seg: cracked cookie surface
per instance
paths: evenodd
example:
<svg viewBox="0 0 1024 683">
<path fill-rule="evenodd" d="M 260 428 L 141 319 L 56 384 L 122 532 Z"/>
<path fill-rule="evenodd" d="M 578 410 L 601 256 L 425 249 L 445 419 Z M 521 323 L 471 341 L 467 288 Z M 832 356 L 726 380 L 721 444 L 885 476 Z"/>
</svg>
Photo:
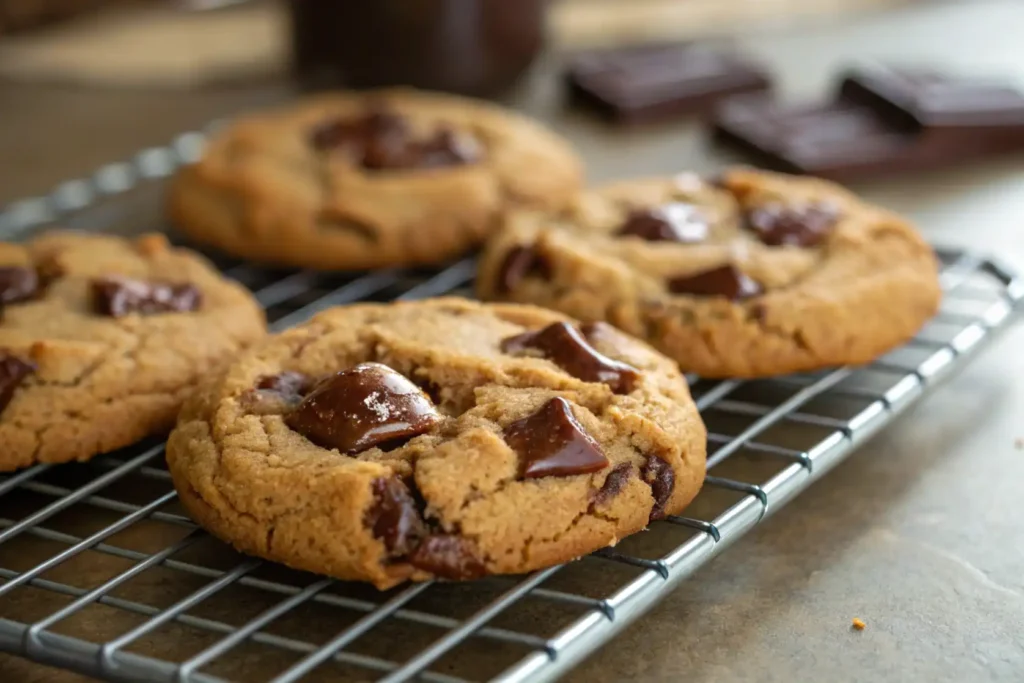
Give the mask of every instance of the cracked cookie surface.
<svg viewBox="0 0 1024 683">
<path fill-rule="evenodd" d="M 697 493 L 704 476 L 706 433 L 683 378 L 672 362 L 644 344 L 606 325 L 581 326 L 557 313 L 530 306 L 476 303 L 457 298 L 419 302 L 358 305 L 330 310 L 251 349 L 196 393 L 183 410 L 166 448 L 169 467 L 183 504 L 200 524 L 240 550 L 298 568 L 386 588 L 406 580 L 467 579 L 483 575 L 523 572 L 580 557 L 644 528 L 650 520 L 681 511 Z"/>
<path fill-rule="evenodd" d="M 588 321 L 604 320 L 648 342 L 677 361 L 682 369 L 708 377 L 759 377 L 870 361 L 911 338 L 936 311 L 941 295 L 934 252 L 903 218 L 864 202 L 835 184 L 815 179 L 736 168 L 709 182 L 692 174 L 622 182 L 586 193 L 569 209 L 559 213 L 517 212 L 489 243 L 480 262 L 476 288 L 481 298 L 539 304 Z"/>
<path fill-rule="evenodd" d="M 147 235 L 133 241 L 107 236 L 54 231 L 23 244 L 0 243 L 0 472 L 34 464 L 83 460 L 170 430 L 186 393 L 221 361 L 266 334 L 263 312 L 247 290 L 223 277 L 195 253 L 171 247 L 162 235 Z"/>
<path fill-rule="evenodd" d="M 501 212 L 513 207 L 561 208 L 581 186 L 582 167 L 569 144 L 537 123 L 491 104 L 463 98 L 397 88 L 372 92 L 327 94 L 234 121 L 210 140 L 201 160 L 179 172 L 170 193 L 170 211 L 179 228 L 193 239 L 252 260 L 323 269 L 359 269 L 444 262 L 480 244 L 496 226 Z"/>
</svg>

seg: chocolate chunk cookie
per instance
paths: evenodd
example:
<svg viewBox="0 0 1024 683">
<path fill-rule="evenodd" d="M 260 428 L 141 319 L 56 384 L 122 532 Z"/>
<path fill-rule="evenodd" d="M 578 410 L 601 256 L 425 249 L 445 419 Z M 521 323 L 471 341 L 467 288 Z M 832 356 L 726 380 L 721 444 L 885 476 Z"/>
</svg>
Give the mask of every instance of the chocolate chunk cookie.
<svg viewBox="0 0 1024 683">
<path fill-rule="evenodd" d="M 0 472 L 41 462 L 52 463 L 86 459 L 170 429 L 186 393 L 221 361 L 266 334 L 263 312 L 247 291 L 222 277 L 195 253 L 171 248 L 161 235 L 149 235 L 132 242 L 116 237 L 53 232 L 24 244 L 0 244 Z"/>
<path fill-rule="evenodd" d="M 184 505 L 199 523 L 240 550 L 310 571 L 370 582 L 383 589 L 409 579 L 468 579 L 488 574 L 517 573 L 566 561 L 614 543 L 661 517 L 681 511 L 699 490 L 705 467 L 705 430 L 680 373 L 670 360 L 606 324 L 581 325 L 556 313 L 529 306 L 479 304 L 458 298 L 408 303 L 359 305 L 330 310 L 246 352 L 188 401 L 166 449 L 170 470 Z"/>
<path fill-rule="evenodd" d="M 585 194 L 570 209 L 558 214 L 523 211 L 509 217 L 505 230 L 491 240 L 481 260 L 477 283 L 481 298 L 535 303 L 590 321 L 605 320 L 645 340 L 677 361 L 683 369 L 708 377 L 756 377 L 868 362 L 912 337 L 936 311 L 941 297 L 936 260 L 931 249 L 903 218 L 864 202 L 842 188 L 822 180 L 736 168 L 710 183 L 688 173 L 672 178 L 628 181 Z"/>
<path fill-rule="evenodd" d="M 513 207 L 557 208 L 565 206 L 581 185 L 581 164 L 566 142 L 534 122 L 491 104 L 453 96 L 394 89 L 359 94 L 341 93 L 317 97 L 280 110 L 262 113 L 235 122 L 211 140 L 201 160 L 178 174 L 170 195 L 170 211 L 179 228 L 192 238 L 243 258 L 320 269 L 358 269 L 444 262 L 481 243 L 496 225 L 500 212 Z"/>
</svg>

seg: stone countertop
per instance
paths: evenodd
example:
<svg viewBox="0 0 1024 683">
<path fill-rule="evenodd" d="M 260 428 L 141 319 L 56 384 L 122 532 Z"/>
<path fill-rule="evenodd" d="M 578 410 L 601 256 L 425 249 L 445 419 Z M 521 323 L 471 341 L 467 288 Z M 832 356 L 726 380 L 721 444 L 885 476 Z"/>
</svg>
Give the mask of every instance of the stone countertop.
<svg viewBox="0 0 1024 683">
<path fill-rule="evenodd" d="M 699 571 L 663 602 L 566 676 L 565 680 L 591 683 L 620 680 L 709 682 L 736 681 L 1019 681 L 1024 679 L 1024 521 L 1021 512 L 1024 453 L 1014 442 L 1024 435 L 1024 328 L 1016 326 L 970 365 L 766 522 Z M 0 87 L 0 202 L 38 191 L 212 118 L 282 97 L 278 86 L 165 95 L 139 92 L 103 93 L 8 85 Z M 737 43 L 768 62 L 780 76 L 783 94 L 796 97 L 822 94 L 838 68 L 862 58 L 927 61 L 960 70 L 1016 74 L 1024 83 L 1024 53 L 1019 45 L 1024 6 L 1011 0 L 956 4 L 932 4 L 805 29 L 788 29 L 737 36 Z M 1024 267 L 1024 158 L 1017 156 L 981 165 L 857 185 L 867 197 L 915 217 L 932 241 L 993 252 Z M 682 123 L 629 131 L 613 130 L 582 114 L 562 114 L 552 95 L 553 81 L 525 95 L 524 107 L 549 119 L 583 149 L 595 180 L 685 169 L 709 172 L 731 160 L 710 149 L 694 124 Z M 84 679 L 0 656 L 0 680 L 39 683 Z M 864 632 L 849 628 L 854 616 L 867 622 Z"/>
</svg>

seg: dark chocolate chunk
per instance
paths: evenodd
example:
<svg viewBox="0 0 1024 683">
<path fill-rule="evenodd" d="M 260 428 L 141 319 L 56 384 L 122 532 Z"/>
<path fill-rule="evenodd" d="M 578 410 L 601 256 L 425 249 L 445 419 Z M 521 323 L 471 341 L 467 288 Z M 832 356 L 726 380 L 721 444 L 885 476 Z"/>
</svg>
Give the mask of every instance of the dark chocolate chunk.
<svg viewBox="0 0 1024 683">
<path fill-rule="evenodd" d="M 551 277 L 551 271 L 550 264 L 531 246 L 520 245 L 512 248 L 506 255 L 499 270 L 497 288 L 500 293 L 507 293 L 517 287 L 522 280 L 529 275 L 537 275 L 546 279 Z"/>
<path fill-rule="evenodd" d="M 0 349 L 0 413 L 5 409 L 12 399 L 15 391 L 25 378 L 36 370 L 37 366 L 30 361 L 26 361 Z"/>
<path fill-rule="evenodd" d="M 631 212 L 617 234 L 621 236 L 635 236 L 648 241 L 666 241 L 686 243 L 696 243 L 704 241 L 707 237 L 709 229 L 708 222 L 697 207 L 687 203 L 673 202 L 650 209 L 635 210 Z"/>
<path fill-rule="evenodd" d="M 382 540 L 389 552 L 397 556 L 404 556 L 414 551 L 428 534 L 428 530 L 412 496 L 404 483 L 396 477 L 374 479 L 372 486 L 374 504 L 367 513 L 365 522 L 372 530 L 374 537 Z"/>
<path fill-rule="evenodd" d="M 40 283 L 38 275 L 35 269 L 26 267 L 0 267 L 0 306 L 27 300 L 33 297 L 39 288 Z"/>
<path fill-rule="evenodd" d="M 108 276 L 93 280 L 92 286 L 95 309 L 102 314 L 119 317 L 135 313 L 146 315 L 171 312 L 185 312 L 197 310 L 201 306 L 202 297 L 201 292 L 193 285 L 143 281 L 117 276 Z"/>
<path fill-rule="evenodd" d="M 725 102 L 715 116 L 715 134 L 717 139 L 740 147 L 753 154 L 761 164 L 782 171 L 807 174 L 837 180 L 845 180 L 911 171 L 922 171 L 1022 148 L 1007 135 L 964 135 L 926 132 L 894 122 L 891 118 L 867 106 L 845 99 L 834 102 L 791 105 L 779 104 L 762 97 L 738 97 Z"/>
<path fill-rule="evenodd" d="M 563 398 L 557 397 L 548 401 L 534 414 L 514 422 L 505 429 L 504 436 L 510 447 L 520 456 L 522 464 L 522 477 L 527 478 L 536 478 L 548 476 L 569 476 L 593 472 L 608 466 L 609 462 L 596 441 L 586 433 L 573 414 L 569 402 Z"/>
<path fill-rule="evenodd" d="M 641 478 L 650 485 L 654 503 L 649 519 L 652 521 L 665 518 L 665 507 L 674 490 L 674 472 L 670 464 L 655 456 L 648 456 L 641 470 Z"/>
<path fill-rule="evenodd" d="M 697 274 L 672 278 L 667 285 L 672 293 L 700 296 L 719 296 L 733 301 L 740 300 L 756 296 L 763 291 L 759 284 L 731 264 L 726 264 Z"/>
<path fill-rule="evenodd" d="M 803 247 L 816 246 L 827 236 L 839 217 L 836 207 L 821 203 L 811 203 L 799 205 L 787 205 L 779 203 L 772 203 L 753 208 L 747 213 L 747 224 L 764 244 L 772 246 L 789 245 Z"/>
<path fill-rule="evenodd" d="M 486 567 L 472 542 L 457 535 L 436 534 L 427 537 L 407 558 L 410 564 L 441 578 L 452 580 L 469 580 L 484 576 L 487 572 Z"/>
<path fill-rule="evenodd" d="M 374 170 L 386 170 L 440 167 L 467 164 L 477 161 L 481 155 L 481 149 L 476 139 L 468 133 L 444 127 L 426 139 L 416 140 L 405 119 L 396 114 L 384 111 L 375 111 L 359 118 L 334 120 L 320 126 L 311 133 L 310 143 L 319 151 L 337 151 L 347 155 L 364 168 Z"/>
<path fill-rule="evenodd" d="M 576 328 L 565 322 L 557 322 L 537 331 L 525 333 L 504 339 L 501 344 L 502 351 L 511 354 L 523 353 L 527 349 L 538 350 L 547 358 L 573 376 L 588 382 L 599 382 L 608 384 L 615 393 L 630 393 L 641 373 L 637 369 L 627 364 L 611 359 L 594 349 Z"/>
<path fill-rule="evenodd" d="M 301 401 L 303 397 L 312 387 L 314 383 L 311 378 L 301 373 L 287 371 L 276 375 L 263 376 L 258 379 L 255 387 L 242 394 L 241 401 L 244 409 L 253 414 L 261 415 L 282 414 L 295 408 Z"/>
<path fill-rule="evenodd" d="M 901 125 L 926 128 L 930 131 L 985 134 L 991 132 L 1005 133 L 1017 128 L 1019 140 L 1024 134 L 1024 91 L 1009 83 L 950 75 L 934 69 L 915 67 L 895 67 L 877 65 L 855 69 L 841 80 L 840 97 L 869 106 Z"/>
<path fill-rule="evenodd" d="M 377 363 L 363 363 L 345 371 L 339 372 L 319 382 L 284 420 L 290 427 L 324 448 L 335 448 L 344 453 L 354 454 L 377 446 L 389 448 L 430 430 L 443 419 L 424 392 L 407 378 L 385 365 Z"/>
<path fill-rule="evenodd" d="M 621 48 L 584 53 L 571 60 L 567 78 L 572 96 L 618 122 L 635 123 L 669 119 L 688 114 L 705 112 L 722 98 L 740 93 L 767 90 L 771 82 L 766 71 L 740 55 L 688 44 Z"/>
<path fill-rule="evenodd" d="M 602 486 L 593 497 L 592 506 L 597 507 L 603 506 L 619 494 L 629 480 L 633 475 L 633 466 L 627 462 L 615 466 L 608 474 Z"/>
</svg>

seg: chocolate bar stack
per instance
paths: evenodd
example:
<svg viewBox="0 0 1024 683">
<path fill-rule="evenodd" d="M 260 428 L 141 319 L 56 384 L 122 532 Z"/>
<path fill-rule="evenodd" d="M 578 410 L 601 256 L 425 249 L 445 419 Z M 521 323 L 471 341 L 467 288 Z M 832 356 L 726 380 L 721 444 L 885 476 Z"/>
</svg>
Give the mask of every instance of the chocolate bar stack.
<svg viewBox="0 0 1024 683">
<path fill-rule="evenodd" d="M 717 138 L 740 146 L 755 154 L 765 165 L 781 170 L 841 180 L 947 166 L 1003 153 L 1024 150 L 1024 93 L 1008 84 L 967 79 L 924 68 L 865 67 L 850 72 L 842 78 L 835 99 L 826 103 L 784 105 L 765 97 L 739 97 L 726 100 L 717 111 L 714 123 Z"/>
</svg>

